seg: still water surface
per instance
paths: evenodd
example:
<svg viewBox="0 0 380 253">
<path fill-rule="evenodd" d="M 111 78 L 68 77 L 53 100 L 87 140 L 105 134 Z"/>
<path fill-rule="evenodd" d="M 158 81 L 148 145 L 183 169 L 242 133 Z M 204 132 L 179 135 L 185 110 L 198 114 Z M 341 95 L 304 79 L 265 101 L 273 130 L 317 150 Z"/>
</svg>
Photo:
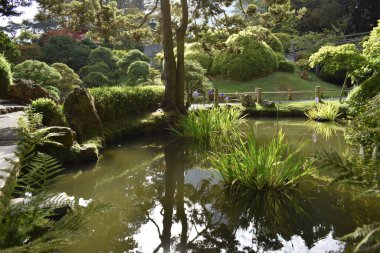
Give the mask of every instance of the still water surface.
<svg viewBox="0 0 380 253">
<path fill-rule="evenodd" d="M 91 236 L 81 240 L 63 252 L 236 252 L 349 252 L 351 246 L 339 240 L 341 236 L 353 231 L 356 227 L 380 219 L 379 205 L 370 199 L 366 200 L 353 200 L 351 193 L 331 186 L 327 187 L 320 182 L 308 182 L 301 185 L 299 192 L 253 194 L 234 197 L 224 192 L 217 175 L 204 160 L 205 156 L 167 139 L 163 140 L 148 139 L 111 148 L 103 154 L 96 166 L 65 174 L 54 187 L 58 190 L 74 196 L 78 202 L 84 204 L 90 200 L 111 204 L 116 208 L 105 214 L 94 217 L 90 222 Z M 310 156 L 319 150 L 326 149 L 344 152 L 346 148 L 343 135 L 343 128 L 335 127 L 326 131 L 315 125 L 305 124 L 305 120 L 276 120 L 248 121 L 259 141 L 264 143 L 270 140 L 280 128 L 293 148 L 304 144 L 304 149 Z"/>
</svg>

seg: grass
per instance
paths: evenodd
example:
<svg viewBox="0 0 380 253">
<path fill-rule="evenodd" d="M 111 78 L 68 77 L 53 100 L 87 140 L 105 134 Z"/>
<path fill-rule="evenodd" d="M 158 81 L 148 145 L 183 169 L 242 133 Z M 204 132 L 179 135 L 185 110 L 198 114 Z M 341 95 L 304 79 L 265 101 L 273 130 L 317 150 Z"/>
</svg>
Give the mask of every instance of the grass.
<svg viewBox="0 0 380 253">
<path fill-rule="evenodd" d="M 180 116 L 176 126 L 172 126 L 168 129 L 176 135 L 183 138 L 194 140 L 202 144 L 214 146 L 219 143 L 219 141 L 224 139 L 232 133 L 237 133 L 239 125 L 242 123 L 241 116 L 242 114 L 240 109 L 236 107 L 232 108 L 224 107 L 214 107 L 209 110 L 190 110 L 188 115 Z"/>
<path fill-rule="evenodd" d="M 299 69 L 294 73 L 276 72 L 266 77 L 245 82 L 240 82 L 217 79 L 212 80 L 213 87 L 219 90 L 219 93 L 251 92 L 255 92 L 255 88 L 262 88 L 262 92 L 271 91 L 287 91 L 289 86 L 293 91 L 306 90 L 314 90 L 316 86 L 320 86 L 325 89 L 330 89 L 339 90 L 341 87 L 321 80 L 316 75 L 311 73 L 312 81 L 305 80 L 299 77 Z M 263 98 L 269 100 L 287 100 L 287 94 L 263 94 Z M 314 93 L 310 93 L 308 94 L 293 94 L 293 99 L 314 99 Z M 339 91 L 335 92 L 324 92 L 324 97 L 335 97 L 339 96 Z"/>
<path fill-rule="evenodd" d="M 340 114 L 340 108 L 334 104 L 332 103 L 322 103 L 324 104 L 319 103 L 316 107 L 313 107 L 313 108 L 306 111 L 305 113 L 308 118 L 312 120 L 326 122 L 330 122 L 335 121 L 335 120 Z"/>
<path fill-rule="evenodd" d="M 219 172 L 226 186 L 231 189 L 243 187 L 243 189 L 260 190 L 278 190 L 282 189 L 293 188 L 307 177 L 313 173 L 312 162 L 308 160 L 301 151 L 301 148 L 291 153 L 289 145 L 284 140 L 284 135 L 280 132 L 277 137 L 273 139 L 270 143 L 259 147 L 254 136 L 253 131 L 250 131 L 246 139 L 240 135 L 236 141 L 231 141 L 228 146 L 227 150 L 214 153 L 210 156 L 211 163 Z"/>
</svg>

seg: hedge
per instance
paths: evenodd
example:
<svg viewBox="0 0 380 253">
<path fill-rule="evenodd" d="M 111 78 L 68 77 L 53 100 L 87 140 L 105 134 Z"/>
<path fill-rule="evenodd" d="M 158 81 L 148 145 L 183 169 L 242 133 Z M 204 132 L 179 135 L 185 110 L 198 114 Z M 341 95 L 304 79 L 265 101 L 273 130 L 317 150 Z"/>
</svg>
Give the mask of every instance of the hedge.
<svg viewBox="0 0 380 253">
<path fill-rule="evenodd" d="M 279 64 L 279 71 L 287 72 L 292 73 L 294 73 L 296 68 L 294 63 L 293 63 L 289 61 L 280 61 Z"/>
<path fill-rule="evenodd" d="M 62 106 L 54 102 L 53 100 L 45 98 L 41 98 L 33 101 L 30 105 L 27 110 L 28 114 L 31 113 L 38 113 L 42 115 L 42 124 L 45 126 L 67 126 L 66 120 L 64 115 Z"/>
<path fill-rule="evenodd" d="M 118 86 L 114 86 L 112 87 L 103 87 L 91 88 L 90 92 L 94 98 L 95 106 L 103 123 L 112 123 L 118 121 L 123 121 L 132 116 L 136 116 L 157 110 L 164 97 L 164 86 L 146 86 L 140 87 Z"/>
<path fill-rule="evenodd" d="M 12 76 L 11 67 L 9 63 L 6 59 L 1 53 L 0 56 L 0 97 L 4 97 L 7 95 L 9 87 L 12 83 Z"/>
</svg>

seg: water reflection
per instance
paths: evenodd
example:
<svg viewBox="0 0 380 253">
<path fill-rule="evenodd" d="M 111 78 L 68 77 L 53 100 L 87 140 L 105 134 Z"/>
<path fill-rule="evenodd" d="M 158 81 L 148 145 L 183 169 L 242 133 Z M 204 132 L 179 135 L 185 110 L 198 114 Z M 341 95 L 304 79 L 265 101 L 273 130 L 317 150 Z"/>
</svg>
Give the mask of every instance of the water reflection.
<svg viewBox="0 0 380 253">
<path fill-rule="evenodd" d="M 245 252 L 346 252 L 350 246 L 339 241 L 338 237 L 353 231 L 356 227 L 379 219 L 378 204 L 367 200 L 352 200 L 352 195 L 342 193 L 339 189 L 321 187 L 318 182 L 309 182 L 299 186 L 301 191 L 256 193 L 226 192 L 218 181 L 218 177 L 208 166 L 201 151 L 192 149 L 177 142 L 170 141 L 162 143 L 138 143 L 107 151 L 94 169 L 63 176 L 55 186 L 57 191 L 63 191 L 78 198 L 90 199 L 101 202 L 110 203 L 116 207 L 116 212 L 95 217 L 90 223 L 92 237 L 83 239 L 63 252 Z M 295 129 L 283 127 L 285 134 Z M 275 124 L 269 123 L 270 128 Z"/>
</svg>

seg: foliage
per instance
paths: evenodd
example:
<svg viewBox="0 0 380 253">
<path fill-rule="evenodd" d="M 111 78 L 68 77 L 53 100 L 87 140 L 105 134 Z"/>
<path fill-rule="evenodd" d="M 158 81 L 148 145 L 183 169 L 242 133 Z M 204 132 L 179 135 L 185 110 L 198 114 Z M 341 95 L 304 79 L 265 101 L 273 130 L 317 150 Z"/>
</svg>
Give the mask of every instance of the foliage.
<svg viewBox="0 0 380 253">
<path fill-rule="evenodd" d="M 67 126 L 66 120 L 64 115 L 62 106 L 54 102 L 53 100 L 45 98 L 40 98 L 38 99 L 33 101 L 30 105 L 27 110 L 27 115 L 28 113 L 29 117 L 33 114 L 37 113 L 41 115 L 42 115 L 42 124 L 45 126 Z"/>
<path fill-rule="evenodd" d="M 102 122 L 112 123 L 112 122 L 124 120 L 129 117 L 135 115 L 140 115 L 149 112 L 154 111 L 159 108 L 159 104 L 163 101 L 164 89 L 162 86 L 147 86 L 139 87 L 117 86 L 113 87 L 99 87 L 90 89 L 90 93 L 94 98 L 95 106 L 98 112 Z"/>
<path fill-rule="evenodd" d="M 350 106 L 350 112 L 353 116 L 357 115 L 365 109 L 366 103 L 378 93 L 380 92 L 380 73 L 377 73 L 354 88 L 348 95 L 347 100 Z"/>
<path fill-rule="evenodd" d="M 144 61 L 134 61 L 129 65 L 127 74 L 130 81 L 136 84 L 139 83 L 147 81 L 149 77 L 150 71 L 149 72 L 150 64 Z"/>
<path fill-rule="evenodd" d="M 234 80 L 245 81 L 260 77 L 263 77 L 275 71 L 278 67 L 278 62 L 273 50 L 264 42 L 260 40 L 256 40 L 252 36 L 251 30 L 247 31 L 243 31 L 237 34 L 230 36 L 226 43 L 227 48 L 216 53 L 211 72 L 215 75 L 221 75 L 224 77 L 229 78 Z"/>
<path fill-rule="evenodd" d="M 241 188 L 251 190 L 277 190 L 295 187 L 300 181 L 305 180 L 313 171 L 311 163 L 302 152 L 300 148 L 293 152 L 291 151 L 289 146 L 284 140 L 284 135 L 280 132 L 270 143 L 259 147 L 255 138 L 253 131 L 249 131 L 247 138 L 240 136 L 235 140 L 229 140 L 226 144 L 227 146 L 226 150 L 214 153 L 210 157 L 211 163 L 216 170 L 218 170 L 225 184 L 229 188 L 236 189 Z"/>
<path fill-rule="evenodd" d="M 5 0 L 0 2 L 0 17 L 3 17 L 19 16 L 23 13 L 21 11 L 20 13 L 19 7 L 26 7 L 31 5 L 31 1 L 25 0 L 14 1 L 10 0 Z"/>
<path fill-rule="evenodd" d="M 289 52 L 291 48 L 291 42 L 292 40 L 290 35 L 286 33 L 274 33 L 273 35 L 279 39 L 282 45 L 285 52 Z"/>
<path fill-rule="evenodd" d="M 83 83 L 82 82 L 77 74 L 69 67 L 65 64 L 61 63 L 55 63 L 50 66 L 54 68 L 60 73 L 60 74 L 62 78 L 57 86 L 57 87 L 60 91 L 64 93 L 68 93 L 72 91 L 75 87 L 79 86 Z"/>
<path fill-rule="evenodd" d="M 368 39 L 368 40 L 363 43 L 363 54 L 371 65 L 371 68 L 375 69 L 378 72 L 380 72 L 380 39 L 379 41 L 380 35 L 380 19 L 377 26 L 373 28 Z"/>
<path fill-rule="evenodd" d="M 296 68 L 294 63 L 290 61 L 279 61 L 279 68 L 278 66 L 279 71 L 287 72 L 292 73 L 294 73 Z"/>
<path fill-rule="evenodd" d="M 186 45 L 185 50 L 185 60 L 191 61 L 195 61 L 199 62 L 204 69 L 208 72 L 209 72 L 212 64 L 212 58 L 210 54 L 204 50 L 201 44 L 199 43 L 194 43 Z"/>
<path fill-rule="evenodd" d="M 12 169 L 0 196 L 0 219 L 2 226 L 0 226 L 0 248 L 7 252 L 46 252 L 55 251 L 70 244 L 75 240 L 82 236 L 84 228 L 89 218 L 95 214 L 104 211 L 108 208 L 106 205 L 96 205 L 92 203 L 86 208 L 74 205 L 74 201 L 67 199 L 63 196 L 47 190 L 50 185 L 54 182 L 54 177 L 58 175 L 62 169 L 56 159 L 44 153 L 37 152 L 37 147 L 47 143 L 60 145 L 52 140 L 52 138 L 59 135 L 50 133 L 42 129 L 38 131 L 40 118 L 36 117 L 27 121 L 23 119 L 20 123 L 18 150 L 16 153 L 18 160 Z M 15 204 L 11 204 L 11 199 L 15 196 L 24 196 L 24 200 Z M 54 219 L 57 215 L 56 210 L 60 208 L 67 209 L 62 217 L 58 219 Z M 68 205 L 73 209 L 68 209 Z"/>
<path fill-rule="evenodd" d="M 43 86 L 52 86 L 57 87 L 62 78 L 59 72 L 54 68 L 46 64 L 46 63 L 34 60 L 27 60 L 19 64 L 14 67 L 14 78 L 20 78 L 29 79 Z"/>
<path fill-rule="evenodd" d="M 5 97 L 7 94 L 9 87 L 12 83 L 12 73 L 10 64 L 2 54 L 0 54 L 0 97 Z"/>
<path fill-rule="evenodd" d="M 41 59 L 45 62 L 49 64 L 57 63 L 63 63 L 67 65 L 75 71 L 78 72 L 80 68 L 88 64 L 88 60 L 90 53 L 91 49 L 94 45 L 93 43 L 85 40 L 78 42 L 72 38 L 64 35 L 65 36 L 53 36 L 49 38 L 47 42 L 43 44 L 42 51 Z"/>
<path fill-rule="evenodd" d="M 86 87 L 94 87 L 105 86 L 109 84 L 110 82 L 110 81 L 107 76 L 100 72 L 90 72 L 84 79 L 83 77 L 83 82 Z"/>
<path fill-rule="evenodd" d="M 222 144 L 224 140 L 231 136 L 231 134 L 238 134 L 239 132 L 238 128 L 243 122 L 241 118 L 242 114 L 241 110 L 237 108 L 219 107 L 214 107 L 209 110 L 190 110 L 187 115 L 183 115 L 179 116 L 177 124 L 175 126 L 171 126 L 169 130 L 174 134 L 179 137 L 192 140 L 204 145 L 209 145 L 213 147 Z"/>
<path fill-rule="evenodd" d="M 305 34 L 299 35 L 297 35 L 293 37 L 294 47 L 297 53 L 299 59 L 308 59 L 312 54 L 317 52 L 322 46 L 331 45 L 336 41 L 337 41 L 337 36 L 340 35 L 333 31 L 329 31 L 327 30 L 319 33 L 315 32 L 309 32 Z"/>
<path fill-rule="evenodd" d="M 340 114 L 339 107 L 338 107 L 332 103 L 318 103 L 315 107 L 305 112 L 305 115 L 310 119 L 318 121 L 334 121 Z"/>
<path fill-rule="evenodd" d="M 197 94 L 205 94 L 207 90 L 208 90 L 212 87 L 210 82 L 206 76 L 205 77 L 206 71 L 198 61 L 185 60 L 185 88 L 187 96 L 187 104 L 190 104 L 194 99 L 194 92 L 196 91 Z"/>
<path fill-rule="evenodd" d="M 20 57 L 20 52 L 17 48 L 16 46 L 4 32 L 0 31 L 0 54 L 4 55 L 7 59 L 13 62 L 15 60 Z"/>
<path fill-rule="evenodd" d="M 133 62 L 138 61 L 144 61 L 149 63 L 150 59 L 144 54 L 140 51 L 136 49 L 131 49 L 133 50 L 128 51 L 117 63 L 118 68 L 122 71 L 128 71 L 129 67 Z"/>
<path fill-rule="evenodd" d="M 111 49 L 104 47 L 98 47 L 90 51 L 89 60 L 91 64 L 94 64 L 100 62 L 104 62 L 112 69 L 114 69 L 116 67 L 116 63 L 118 60 L 118 59 L 113 53 Z"/>
<path fill-rule="evenodd" d="M 85 66 L 80 69 L 79 74 L 81 78 L 85 78 L 89 73 L 94 72 L 99 72 L 107 76 L 110 72 L 110 68 L 105 62 L 101 61 L 91 64 Z"/>
</svg>

